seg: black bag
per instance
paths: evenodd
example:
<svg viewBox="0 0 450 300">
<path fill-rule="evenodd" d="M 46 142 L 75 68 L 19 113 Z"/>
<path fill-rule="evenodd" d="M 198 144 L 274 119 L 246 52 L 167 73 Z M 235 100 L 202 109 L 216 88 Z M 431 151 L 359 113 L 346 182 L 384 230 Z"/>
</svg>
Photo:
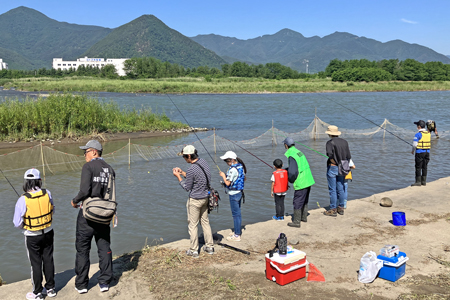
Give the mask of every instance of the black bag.
<svg viewBox="0 0 450 300">
<path fill-rule="evenodd" d="M 98 197 L 90 197 L 83 201 L 82 208 L 83 212 L 83 216 L 88 220 L 98 223 L 105 224 L 109 224 L 113 218 L 116 212 L 117 204 L 115 197 L 115 179 L 110 173 L 108 181 L 107 191 L 104 198 Z"/>
<path fill-rule="evenodd" d="M 341 160 L 338 156 L 336 145 L 334 144 L 333 140 L 331 140 L 334 150 L 334 156 L 336 156 L 332 159 L 337 163 L 338 167 L 338 174 L 341 176 L 347 176 L 351 170 L 349 164 L 349 160 Z"/>
<path fill-rule="evenodd" d="M 208 177 L 204 169 L 200 164 L 196 163 L 193 163 L 199 166 L 203 172 L 207 181 L 208 195 L 208 213 L 209 213 L 216 208 L 218 213 L 219 203 L 220 197 L 218 191 L 212 188 L 210 185 Z"/>
</svg>

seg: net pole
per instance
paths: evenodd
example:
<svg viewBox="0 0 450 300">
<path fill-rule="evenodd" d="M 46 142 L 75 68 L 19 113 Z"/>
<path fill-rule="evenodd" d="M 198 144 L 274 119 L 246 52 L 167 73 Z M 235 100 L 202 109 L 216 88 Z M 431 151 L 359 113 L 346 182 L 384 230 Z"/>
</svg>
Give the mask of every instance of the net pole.
<svg viewBox="0 0 450 300">
<path fill-rule="evenodd" d="M 214 146 L 214 152 L 216 155 L 216 139 L 215 126 L 213 129 Z"/>
<path fill-rule="evenodd" d="M 129 145 L 128 143 L 129 147 L 129 167 L 130 169 L 131 161 L 131 140 L 129 137 Z"/>
<path fill-rule="evenodd" d="M 274 121 L 272 118 L 272 148 L 274 145 Z"/>
<path fill-rule="evenodd" d="M 44 187 L 45 185 L 45 180 L 46 182 L 45 175 L 45 168 L 44 157 L 43 152 L 42 141 L 40 142 L 41 154 L 42 166 L 44 178 Z"/>
<path fill-rule="evenodd" d="M 317 126 L 317 108 L 315 108 L 315 112 L 314 125 L 313 135 L 313 139 L 316 140 Z"/>
</svg>

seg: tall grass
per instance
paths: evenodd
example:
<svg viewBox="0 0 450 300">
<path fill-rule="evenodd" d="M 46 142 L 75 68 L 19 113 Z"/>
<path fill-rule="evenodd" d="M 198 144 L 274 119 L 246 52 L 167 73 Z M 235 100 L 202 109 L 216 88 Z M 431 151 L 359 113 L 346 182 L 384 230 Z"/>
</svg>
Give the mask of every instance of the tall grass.
<svg viewBox="0 0 450 300">
<path fill-rule="evenodd" d="M 203 78 L 180 78 L 125 80 L 104 79 L 85 77 L 70 77 L 61 79 L 49 78 L 16 79 L 10 83 L 5 83 L 5 88 L 14 87 L 21 90 L 34 91 L 77 91 L 81 92 L 96 91 L 135 93 L 240 93 L 274 93 L 349 92 L 410 91 L 450 90 L 450 81 L 432 81 L 406 82 L 400 81 L 378 82 L 353 82 L 349 84 L 345 82 L 333 82 L 329 79 L 290 79 L 282 80 L 255 78 L 212 78 L 208 81 Z"/>
<path fill-rule="evenodd" d="M 84 95 L 60 94 L 52 94 L 45 98 L 41 97 L 37 99 L 27 98 L 23 101 L 18 99 L 8 99 L 0 104 L 0 140 L 26 140 L 32 138 L 53 138 L 76 137 L 88 135 L 95 133 L 103 133 L 108 132 L 112 133 L 121 132 L 150 131 L 170 130 L 174 129 L 187 128 L 185 124 L 178 122 L 173 122 L 164 114 L 153 113 L 150 108 L 143 108 L 138 110 L 134 108 L 121 110 L 115 102 L 104 102 L 92 97 Z"/>
</svg>

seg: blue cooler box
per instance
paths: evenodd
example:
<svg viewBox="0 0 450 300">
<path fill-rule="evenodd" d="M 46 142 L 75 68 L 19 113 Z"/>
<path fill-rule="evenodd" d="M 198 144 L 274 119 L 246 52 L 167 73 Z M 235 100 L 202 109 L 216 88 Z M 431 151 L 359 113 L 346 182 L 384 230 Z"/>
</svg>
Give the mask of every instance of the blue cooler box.
<svg viewBox="0 0 450 300">
<path fill-rule="evenodd" d="M 380 278 L 394 282 L 400 278 L 405 275 L 406 261 L 410 260 L 409 259 L 404 252 L 399 252 L 399 256 L 389 258 L 381 255 L 376 256 L 378 259 L 383 261 L 383 266 L 380 270 L 378 276 Z"/>
</svg>

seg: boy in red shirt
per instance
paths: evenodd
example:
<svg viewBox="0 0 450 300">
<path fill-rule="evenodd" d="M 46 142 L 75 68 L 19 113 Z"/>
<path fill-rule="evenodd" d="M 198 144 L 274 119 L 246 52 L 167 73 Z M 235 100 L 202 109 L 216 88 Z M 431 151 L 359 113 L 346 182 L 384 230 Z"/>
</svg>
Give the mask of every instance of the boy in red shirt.
<svg viewBox="0 0 450 300">
<path fill-rule="evenodd" d="M 271 179 L 272 183 L 271 188 L 271 196 L 274 197 L 276 210 L 276 214 L 271 218 L 277 221 L 284 221 L 284 200 L 286 193 L 288 189 L 288 172 L 282 168 L 283 164 L 281 159 L 276 159 L 273 163 L 276 170 L 273 173 Z"/>
</svg>

